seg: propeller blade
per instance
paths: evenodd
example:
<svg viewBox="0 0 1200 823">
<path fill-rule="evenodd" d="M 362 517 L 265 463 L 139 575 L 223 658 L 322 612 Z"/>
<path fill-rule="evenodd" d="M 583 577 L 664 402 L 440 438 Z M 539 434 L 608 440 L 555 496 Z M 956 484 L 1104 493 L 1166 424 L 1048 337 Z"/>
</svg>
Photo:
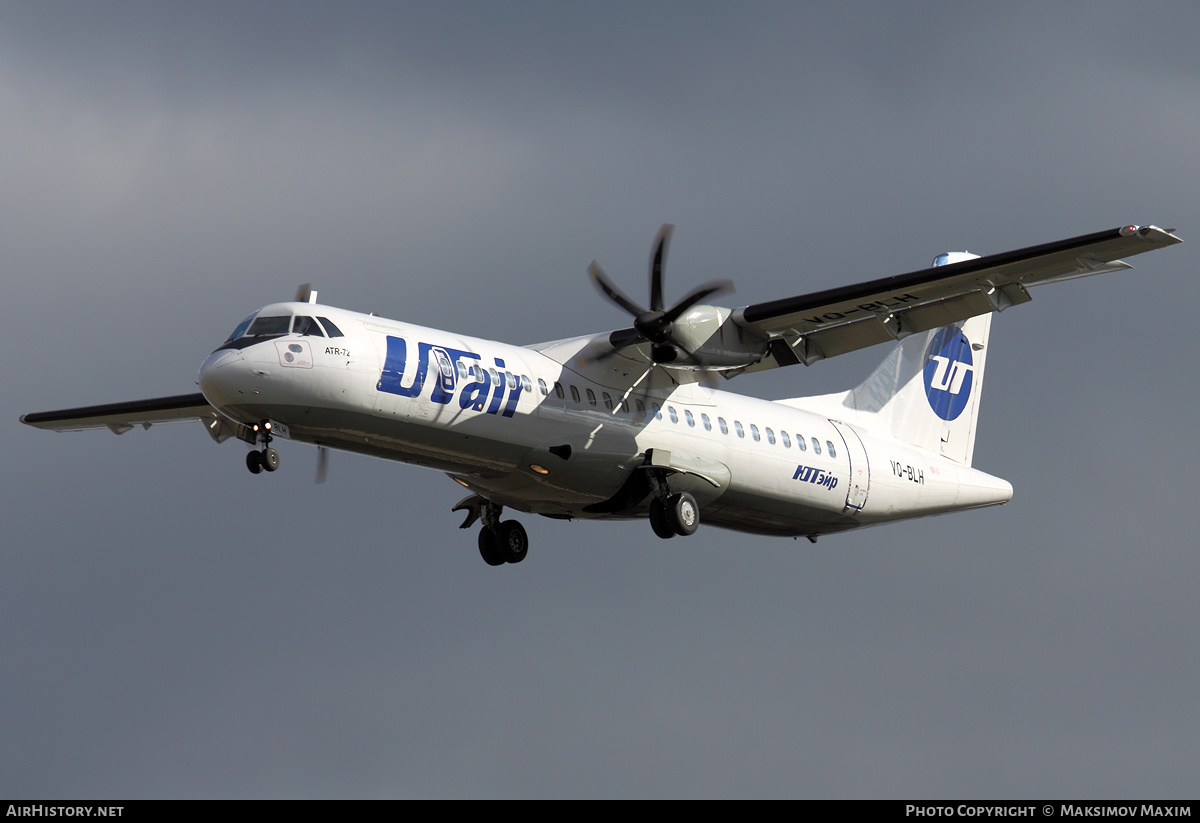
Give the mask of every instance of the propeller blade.
<svg viewBox="0 0 1200 823">
<path fill-rule="evenodd" d="M 666 320 L 672 323 L 695 304 L 713 294 L 724 292 L 732 292 L 734 288 L 733 283 L 728 280 L 710 282 L 699 287 L 683 298 L 663 315 Z"/>
<path fill-rule="evenodd" d="M 609 343 L 613 346 L 614 350 L 623 348 L 644 342 L 645 338 L 634 328 L 615 330 L 609 336 Z"/>
<path fill-rule="evenodd" d="M 670 308 L 664 308 L 663 283 L 666 255 L 674 229 L 673 224 L 663 224 L 656 238 L 650 261 L 650 310 L 644 309 L 628 297 L 608 279 L 596 261 L 587 268 L 593 281 L 602 292 L 634 317 L 633 329 L 618 330 L 611 333 L 608 341 L 612 348 L 595 355 L 594 362 L 602 362 L 630 346 L 650 342 L 650 358 L 654 363 L 665 364 L 681 361 L 703 368 L 702 360 L 683 344 L 673 328 L 675 322 L 696 304 L 714 294 L 733 291 L 733 283 L 728 280 L 712 281 L 694 289 Z"/>
<path fill-rule="evenodd" d="M 614 330 L 610 333 L 608 342 L 610 347 L 602 350 L 597 353 L 590 353 L 586 351 L 581 353 L 586 361 L 599 364 L 603 363 L 622 352 L 626 348 L 647 342 L 645 338 L 634 328 Z"/>
<path fill-rule="evenodd" d="M 607 277 L 599 266 L 597 262 L 593 261 L 588 268 L 589 273 L 593 281 L 609 299 L 618 304 L 628 312 L 636 317 L 645 311 L 621 292 Z"/>
<path fill-rule="evenodd" d="M 315 483 L 320 484 L 324 483 L 328 472 L 328 450 L 322 445 L 318 445 L 317 458 L 317 463 Z"/>
<path fill-rule="evenodd" d="M 662 280 L 666 253 L 674 228 L 673 224 L 664 224 L 657 235 L 651 263 L 651 301 L 650 310 L 655 311 L 662 311 L 664 307 Z"/>
</svg>

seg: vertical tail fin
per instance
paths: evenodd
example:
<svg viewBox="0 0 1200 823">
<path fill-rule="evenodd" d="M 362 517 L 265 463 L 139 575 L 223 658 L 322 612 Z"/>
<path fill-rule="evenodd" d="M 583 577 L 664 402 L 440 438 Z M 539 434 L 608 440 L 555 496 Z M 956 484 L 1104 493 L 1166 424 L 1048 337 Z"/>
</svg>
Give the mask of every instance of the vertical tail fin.
<svg viewBox="0 0 1200 823">
<path fill-rule="evenodd" d="M 865 429 L 889 436 L 970 467 L 972 461 L 992 315 L 988 313 L 962 322 L 906 337 L 863 383 L 846 393 L 788 400 L 782 402 L 859 425 Z"/>
<path fill-rule="evenodd" d="M 959 323 L 906 338 L 863 383 L 849 392 L 844 403 L 857 411 L 861 425 L 969 466 L 972 461 L 992 316 L 988 313 Z"/>
<path fill-rule="evenodd" d="M 835 417 L 847 418 L 863 427 L 945 457 L 968 467 L 972 461 L 992 316 L 991 312 L 945 327 L 907 336 L 861 385 L 844 394 L 795 399 L 782 402 Z M 979 257 L 967 252 L 949 252 L 934 257 L 934 267 Z"/>
</svg>

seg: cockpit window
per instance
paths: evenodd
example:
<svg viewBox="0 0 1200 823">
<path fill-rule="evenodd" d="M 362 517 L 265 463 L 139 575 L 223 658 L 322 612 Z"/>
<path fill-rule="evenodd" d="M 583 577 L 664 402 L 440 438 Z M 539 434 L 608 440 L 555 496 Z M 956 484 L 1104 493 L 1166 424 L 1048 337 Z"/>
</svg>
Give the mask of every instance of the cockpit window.
<svg viewBox="0 0 1200 823">
<path fill-rule="evenodd" d="M 324 336 L 323 331 L 314 318 L 303 316 L 296 316 L 293 321 L 292 332 L 303 335 L 318 336 Z"/>
<path fill-rule="evenodd" d="M 253 321 L 246 332 L 246 336 L 257 337 L 271 335 L 282 335 L 288 333 L 291 316 L 259 317 Z"/>
<path fill-rule="evenodd" d="M 320 322 L 324 327 L 327 333 L 328 337 L 332 338 L 337 337 L 343 337 L 344 335 L 332 321 L 325 317 L 319 317 Z"/>
<path fill-rule="evenodd" d="M 239 338 L 244 334 L 254 318 L 256 313 L 244 319 L 235 329 L 228 338 L 226 342 Z"/>
</svg>

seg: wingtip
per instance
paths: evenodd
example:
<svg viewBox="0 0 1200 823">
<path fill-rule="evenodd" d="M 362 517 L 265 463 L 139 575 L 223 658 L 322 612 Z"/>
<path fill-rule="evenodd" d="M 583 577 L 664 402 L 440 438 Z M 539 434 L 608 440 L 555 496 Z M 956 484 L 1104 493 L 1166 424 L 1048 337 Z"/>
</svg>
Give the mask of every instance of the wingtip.
<svg viewBox="0 0 1200 823">
<path fill-rule="evenodd" d="M 1183 239 L 1174 234 L 1178 230 L 1174 228 L 1164 229 L 1152 224 L 1142 226 L 1130 224 L 1118 228 L 1118 233 L 1125 238 L 1135 234 L 1144 239 L 1149 239 L 1153 236 L 1158 235 L 1160 240 L 1165 240 L 1171 244 L 1182 243 Z"/>
</svg>

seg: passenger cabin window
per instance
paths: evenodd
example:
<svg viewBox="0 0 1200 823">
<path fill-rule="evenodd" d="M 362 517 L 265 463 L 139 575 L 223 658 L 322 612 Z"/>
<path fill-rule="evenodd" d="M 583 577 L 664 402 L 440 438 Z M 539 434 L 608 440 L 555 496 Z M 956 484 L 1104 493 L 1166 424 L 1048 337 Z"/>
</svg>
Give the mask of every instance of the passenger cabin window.
<svg viewBox="0 0 1200 823">
<path fill-rule="evenodd" d="M 723 417 L 718 417 L 718 423 L 721 433 L 727 435 L 729 431 L 727 423 Z"/>
<path fill-rule="evenodd" d="M 796 444 L 799 451 L 803 452 L 807 450 L 805 438 L 802 434 L 796 434 Z"/>
<path fill-rule="evenodd" d="M 466 381 L 470 375 L 470 370 L 464 361 L 460 360 L 457 363 L 457 372 L 460 379 Z"/>
<path fill-rule="evenodd" d="M 734 425 L 736 433 L 739 438 L 744 438 L 745 435 L 743 427 L 740 421 L 735 420 Z"/>
<path fill-rule="evenodd" d="M 312 336 L 324 336 L 324 332 L 314 318 L 305 316 L 296 316 L 293 321 L 292 328 L 292 332 L 298 334 Z"/>
<path fill-rule="evenodd" d="M 327 333 L 328 337 L 332 338 L 337 337 L 343 337 L 344 335 L 332 321 L 325 317 L 318 317 L 319 321 L 324 327 Z"/>
<path fill-rule="evenodd" d="M 781 431 L 780 436 L 782 443 L 785 448 L 790 448 L 791 444 L 790 437 L 786 431 Z"/>
<path fill-rule="evenodd" d="M 646 416 L 646 411 L 644 403 L 641 399 L 635 399 L 636 410 L 639 418 Z"/>
<path fill-rule="evenodd" d="M 701 418 L 705 431 L 712 431 L 712 424 L 710 419 L 706 413 L 702 413 Z"/>
<path fill-rule="evenodd" d="M 594 406 L 597 404 L 596 398 L 594 393 L 592 389 L 586 389 L 586 394 L 588 401 L 589 405 Z"/>
<path fill-rule="evenodd" d="M 539 377 L 538 382 L 539 390 L 543 396 L 548 395 L 548 388 L 546 383 L 544 379 L 540 378 Z"/>
<path fill-rule="evenodd" d="M 577 388 L 572 384 L 570 387 L 570 391 L 573 402 L 578 403 L 580 402 L 580 395 Z"/>
<path fill-rule="evenodd" d="M 751 433 L 753 440 L 757 442 L 761 440 L 761 436 L 758 428 L 755 424 L 751 424 L 750 427 Z"/>
<path fill-rule="evenodd" d="M 676 411 L 673 406 L 668 406 L 668 412 L 670 419 L 672 423 L 678 423 L 678 416 Z"/>
<path fill-rule="evenodd" d="M 558 399 L 565 399 L 565 393 L 561 383 L 556 381 L 554 384 L 554 390 L 556 395 Z"/>
<path fill-rule="evenodd" d="M 836 458 L 836 452 L 832 441 L 826 441 L 827 453 L 830 458 Z"/>
<path fill-rule="evenodd" d="M 652 407 L 654 415 L 656 419 L 661 420 L 662 418 L 661 408 L 658 404 L 654 404 Z"/>
<path fill-rule="evenodd" d="M 506 376 L 506 380 L 507 384 L 509 390 L 515 390 L 518 384 L 518 379 L 516 375 L 512 373 L 508 373 Z"/>
<path fill-rule="evenodd" d="M 821 454 L 821 450 L 819 442 L 814 436 L 811 441 L 813 448 L 813 452 L 818 455 Z"/>
<path fill-rule="evenodd" d="M 684 414 L 686 422 L 689 427 L 695 427 L 695 422 L 693 414 L 690 410 L 685 410 Z"/>
<path fill-rule="evenodd" d="M 773 431 L 769 426 L 765 430 L 766 437 L 769 444 L 774 445 L 776 441 L 775 435 Z"/>
<path fill-rule="evenodd" d="M 603 392 L 602 397 L 604 404 L 607 409 L 611 411 L 613 408 L 613 404 L 611 396 L 607 392 Z"/>
</svg>

